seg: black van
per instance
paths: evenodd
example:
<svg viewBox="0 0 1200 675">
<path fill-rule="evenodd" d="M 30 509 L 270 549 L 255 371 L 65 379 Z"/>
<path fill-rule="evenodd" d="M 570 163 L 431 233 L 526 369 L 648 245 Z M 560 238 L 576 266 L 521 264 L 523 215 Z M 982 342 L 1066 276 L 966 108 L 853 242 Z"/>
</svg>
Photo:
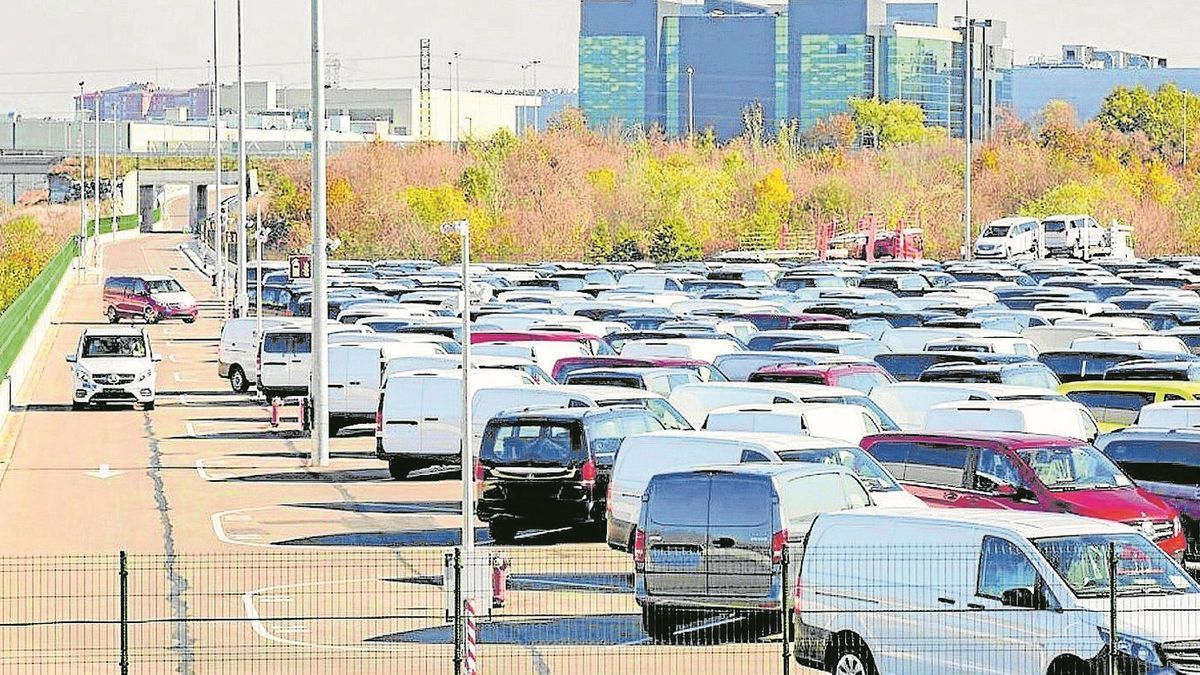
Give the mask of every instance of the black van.
<svg viewBox="0 0 1200 675">
<path fill-rule="evenodd" d="M 496 543 L 511 543 L 520 529 L 582 525 L 594 527 L 598 537 L 606 524 L 607 489 L 617 451 L 625 437 L 665 429 L 655 416 L 644 408 L 557 408 L 502 413 L 491 419 L 485 428 L 475 475 L 477 485 L 477 516 L 488 524 L 491 537 Z"/>
</svg>

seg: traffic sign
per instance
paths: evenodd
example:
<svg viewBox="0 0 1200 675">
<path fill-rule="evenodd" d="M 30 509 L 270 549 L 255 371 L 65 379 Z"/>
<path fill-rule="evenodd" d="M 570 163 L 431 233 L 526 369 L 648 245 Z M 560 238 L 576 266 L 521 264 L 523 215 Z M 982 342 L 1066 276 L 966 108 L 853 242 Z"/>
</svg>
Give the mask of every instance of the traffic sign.
<svg viewBox="0 0 1200 675">
<path fill-rule="evenodd" d="M 294 255 L 289 257 L 289 278 L 294 280 L 297 279 L 312 279 L 312 271 L 311 256 L 307 255 Z"/>
</svg>

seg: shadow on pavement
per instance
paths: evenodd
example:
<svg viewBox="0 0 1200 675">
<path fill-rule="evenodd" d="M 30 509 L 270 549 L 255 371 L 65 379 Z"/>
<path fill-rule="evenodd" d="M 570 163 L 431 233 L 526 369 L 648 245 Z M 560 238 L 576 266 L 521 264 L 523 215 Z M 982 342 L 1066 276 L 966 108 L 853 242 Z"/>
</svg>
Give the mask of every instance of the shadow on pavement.
<svg viewBox="0 0 1200 675">
<path fill-rule="evenodd" d="M 250 476 L 244 476 L 225 478 L 218 482 L 265 482 L 269 483 L 294 482 L 345 483 L 390 480 L 387 469 L 355 469 L 323 472 L 294 471 L 258 474 Z"/>
<path fill-rule="evenodd" d="M 457 515 L 461 514 L 461 506 L 459 502 L 441 501 L 429 502 L 342 502 L 320 503 L 304 503 L 288 504 L 288 506 L 300 508 L 322 509 L 360 513 L 399 514 L 442 514 Z"/>
<path fill-rule="evenodd" d="M 343 547 L 407 547 L 430 546 L 455 546 L 461 543 L 461 532 L 457 527 L 437 529 L 410 531 L 388 531 L 345 533 L 313 536 L 273 542 L 275 546 L 320 546 Z M 486 528 L 475 528 L 475 538 L 478 545 L 490 542 Z"/>
<path fill-rule="evenodd" d="M 500 620 L 478 623 L 478 642 L 485 644 L 535 646 L 568 645 L 620 645 L 648 639 L 642 629 L 640 614 L 616 614 L 561 617 L 549 617 L 545 619 L 524 621 L 508 621 Z M 400 643 L 453 643 L 453 626 L 437 626 L 428 628 L 369 638 L 367 642 Z"/>
</svg>

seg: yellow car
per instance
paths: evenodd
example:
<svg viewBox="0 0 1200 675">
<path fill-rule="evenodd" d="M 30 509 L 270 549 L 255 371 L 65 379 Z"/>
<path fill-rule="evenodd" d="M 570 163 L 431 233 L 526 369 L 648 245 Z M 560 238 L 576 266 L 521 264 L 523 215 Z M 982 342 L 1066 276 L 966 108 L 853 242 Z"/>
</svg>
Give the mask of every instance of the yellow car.
<svg viewBox="0 0 1200 675">
<path fill-rule="evenodd" d="M 1096 380 L 1073 382 L 1061 385 L 1058 390 L 1070 399 L 1088 408 L 1096 418 L 1100 430 L 1105 433 L 1126 427 L 1135 423 L 1142 407 L 1152 403 L 1187 400 L 1200 400 L 1200 382 L 1191 381 L 1143 380 Z"/>
</svg>

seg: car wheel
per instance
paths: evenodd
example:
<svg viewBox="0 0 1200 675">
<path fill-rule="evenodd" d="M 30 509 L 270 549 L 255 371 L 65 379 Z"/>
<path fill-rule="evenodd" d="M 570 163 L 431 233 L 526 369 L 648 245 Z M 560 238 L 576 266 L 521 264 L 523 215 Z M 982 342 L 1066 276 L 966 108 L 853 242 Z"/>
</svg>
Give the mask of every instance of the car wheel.
<svg viewBox="0 0 1200 675">
<path fill-rule="evenodd" d="M 329 437 L 335 437 L 342 429 L 344 425 L 340 420 L 330 419 L 328 425 L 329 432 L 328 430 Z"/>
<path fill-rule="evenodd" d="M 1060 657 L 1053 662 L 1047 672 L 1047 675 L 1087 675 L 1092 672 L 1088 665 L 1077 658 L 1076 657 Z"/>
<path fill-rule="evenodd" d="M 120 321 L 120 317 L 117 311 L 114 306 L 109 306 L 106 311 L 106 315 L 108 320 L 110 324 L 115 324 Z"/>
<path fill-rule="evenodd" d="M 143 404 L 142 405 L 144 411 L 153 411 L 155 408 L 155 401 L 151 401 Z"/>
<path fill-rule="evenodd" d="M 147 324 L 157 323 L 159 319 L 158 315 L 153 308 L 147 307 L 144 311 L 144 319 Z"/>
<path fill-rule="evenodd" d="M 832 654 L 830 658 L 827 670 L 834 675 L 878 675 L 870 650 L 854 635 L 849 639 L 841 638 L 840 641 L 845 644 L 835 644 L 831 646 Z M 835 637 L 835 643 L 840 639 Z"/>
<path fill-rule="evenodd" d="M 183 319 L 183 323 L 190 324 L 195 323 L 196 319 L 196 317 L 188 317 Z"/>
<path fill-rule="evenodd" d="M 515 522 L 505 519 L 500 519 L 489 522 L 488 527 L 489 535 L 493 542 L 499 544 L 510 544 L 514 543 L 518 529 Z"/>
<path fill-rule="evenodd" d="M 415 467 L 407 461 L 399 459 L 388 459 L 388 467 L 390 476 L 395 480 L 406 480 L 411 472 Z"/>
<path fill-rule="evenodd" d="M 79 402 L 73 401 L 71 405 L 73 411 L 81 411 L 87 409 L 87 404 L 83 402 Z"/>
<path fill-rule="evenodd" d="M 240 366 L 233 366 L 230 371 L 229 378 L 231 389 L 236 393 L 245 393 L 249 388 L 249 382 Z"/>
<path fill-rule="evenodd" d="M 651 605 L 644 605 L 642 609 L 642 626 L 645 633 L 654 640 L 658 642 L 669 642 L 674 639 L 677 625 L 673 619 L 671 610 Z"/>
</svg>

